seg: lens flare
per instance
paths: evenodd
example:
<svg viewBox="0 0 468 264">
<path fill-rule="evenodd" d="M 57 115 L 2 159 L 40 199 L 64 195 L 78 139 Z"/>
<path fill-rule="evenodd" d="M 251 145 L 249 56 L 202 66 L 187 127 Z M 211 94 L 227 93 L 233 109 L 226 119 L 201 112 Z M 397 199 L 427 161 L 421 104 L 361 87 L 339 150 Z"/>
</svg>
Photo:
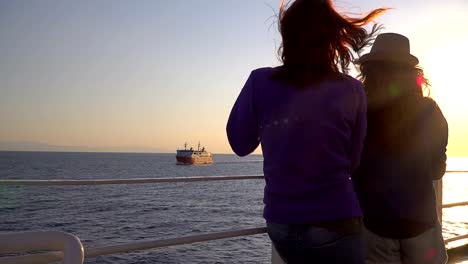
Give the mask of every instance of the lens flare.
<svg viewBox="0 0 468 264">
<path fill-rule="evenodd" d="M 422 75 L 418 75 L 416 78 L 417 85 L 421 88 L 423 86 L 424 82 L 424 77 Z"/>
<path fill-rule="evenodd" d="M 392 97 L 396 97 L 400 95 L 400 89 L 397 84 L 391 83 L 388 87 L 388 94 Z"/>
<path fill-rule="evenodd" d="M 436 249 L 434 248 L 430 248 L 426 251 L 425 256 L 426 261 L 430 261 L 434 259 L 436 257 L 437 253 Z"/>
</svg>

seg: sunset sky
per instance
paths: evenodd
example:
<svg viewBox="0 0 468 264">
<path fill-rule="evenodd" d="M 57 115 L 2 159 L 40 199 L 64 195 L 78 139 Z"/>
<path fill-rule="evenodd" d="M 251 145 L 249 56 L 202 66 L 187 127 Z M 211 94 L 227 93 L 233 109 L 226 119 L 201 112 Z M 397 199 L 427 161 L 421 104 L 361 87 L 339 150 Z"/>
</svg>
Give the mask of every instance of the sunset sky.
<svg viewBox="0 0 468 264">
<path fill-rule="evenodd" d="M 186 141 L 195 146 L 199 140 L 213 153 L 232 153 L 228 144 L 225 132 L 226 121 L 231 107 L 251 70 L 259 67 L 280 65 L 275 53 L 280 41 L 274 18 L 281 0 L 150 0 L 146 1 L 92 0 L 68 1 L 64 0 L 16 1 L 0 0 L 0 149 L 38 150 L 57 149 L 86 151 L 173 152 Z M 397 32 L 407 35 L 411 41 L 413 54 L 418 57 L 432 84 L 431 95 L 439 104 L 450 125 L 449 156 L 468 156 L 468 86 L 465 79 L 468 60 L 468 16 L 468 0 L 348 0 L 335 2 L 338 8 L 353 14 L 361 14 L 373 8 L 385 6 L 394 8 L 377 20 L 385 25 L 383 32 Z"/>
</svg>

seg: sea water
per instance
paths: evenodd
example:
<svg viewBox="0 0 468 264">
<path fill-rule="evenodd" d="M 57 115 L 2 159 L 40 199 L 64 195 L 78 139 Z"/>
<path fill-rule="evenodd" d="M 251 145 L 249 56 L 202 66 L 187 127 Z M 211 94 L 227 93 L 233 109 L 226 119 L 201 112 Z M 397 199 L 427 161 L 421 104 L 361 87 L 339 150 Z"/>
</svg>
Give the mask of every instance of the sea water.
<svg viewBox="0 0 468 264">
<path fill-rule="evenodd" d="M 0 232 L 12 232 L 50 230 L 69 232 L 79 237 L 85 248 L 106 246 L 147 240 L 164 239 L 234 229 L 261 227 L 265 225 L 262 215 L 263 180 L 244 180 L 238 181 L 94 186 L 36 187 L 0 187 Z M 214 155 L 215 163 L 210 165 L 192 166 L 176 165 L 174 154 L 77 153 L 37 152 L 0 152 L 0 179 L 93 179 L 178 177 L 197 176 L 262 175 L 262 156 L 256 155 L 240 158 L 233 155 Z M 271 263 L 271 244 L 267 235 L 259 235 L 214 241 L 85 259 L 85 263 Z M 458 173 L 444 176 L 444 203 L 467 201 L 468 185 L 468 174 Z M 465 206 L 444 210 L 444 234 L 446 238 L 467 233 L 468 219 Z M 449 169 L 466 170 L 467 159 L 449 159 Z"/>
</svg>

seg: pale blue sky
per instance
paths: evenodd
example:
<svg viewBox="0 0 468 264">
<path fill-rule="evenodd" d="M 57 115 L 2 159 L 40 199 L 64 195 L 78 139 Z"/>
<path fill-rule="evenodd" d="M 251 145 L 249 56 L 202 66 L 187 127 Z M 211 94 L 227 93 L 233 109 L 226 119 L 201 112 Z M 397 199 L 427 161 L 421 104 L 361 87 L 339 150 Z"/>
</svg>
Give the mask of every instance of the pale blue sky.
<svg viewBox="0 0 468 264">
<path fill-rule="evenodd" d="M 161 151 L 170 152 L 181 146 L 186 141 L 195 145 L 199 139 L 212 152 L 230 152 L 224 129 L 230 108 L 250 71 L 257 67 L 278 65 L 276 49 L 280 42 L 273 16 L 278 7 L 279 0 L 192 0 L 148 1 L 90 0 L 70 1 L 60 0 L 22 1 L 0 0 L 0 142 L 9 149 L 15 145 L 33 149 L 36 142 L 57 146 L 71 146 L 77 150 Z M 447 71 L 447 67 L 462 67 L 468 58 L 460 48 L 468 44 L 468 18 L 463 17 L 468 11 L 468 3 L 462 0 L 436 0 L 352 1 L 336 1 L 339 9 L 354 13 L 362 13 L 381 6 L 391 6 L 396 8 L 378 19 L 387 27 L 384 31 L 400 32 L 410 37 L 415 55 L 419 57 L 433 82 L 433 97 L 438 100 L 451 124 L 451 138 L 465 148 L 451 149 L 453 155 L 468 155 L 468 146 L 462 139 L 468 132 L 468 128 L 463 121 L 468 110 L 461 98 L 459 91 L 464 74 L 461 70 Z"/>
</svg>

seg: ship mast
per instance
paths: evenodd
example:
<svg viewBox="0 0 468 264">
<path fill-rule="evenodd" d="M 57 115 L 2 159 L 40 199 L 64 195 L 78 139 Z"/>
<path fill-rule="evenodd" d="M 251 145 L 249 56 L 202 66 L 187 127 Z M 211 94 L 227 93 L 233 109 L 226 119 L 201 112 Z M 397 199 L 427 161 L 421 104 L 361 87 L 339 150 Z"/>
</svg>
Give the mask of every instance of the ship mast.
<svg viewBox="0 0 468 264">
<path fill-rule="evenodd" d="M 198 151 L 200 151 L 200 140 L 198 143 Z"/>
</svg>

